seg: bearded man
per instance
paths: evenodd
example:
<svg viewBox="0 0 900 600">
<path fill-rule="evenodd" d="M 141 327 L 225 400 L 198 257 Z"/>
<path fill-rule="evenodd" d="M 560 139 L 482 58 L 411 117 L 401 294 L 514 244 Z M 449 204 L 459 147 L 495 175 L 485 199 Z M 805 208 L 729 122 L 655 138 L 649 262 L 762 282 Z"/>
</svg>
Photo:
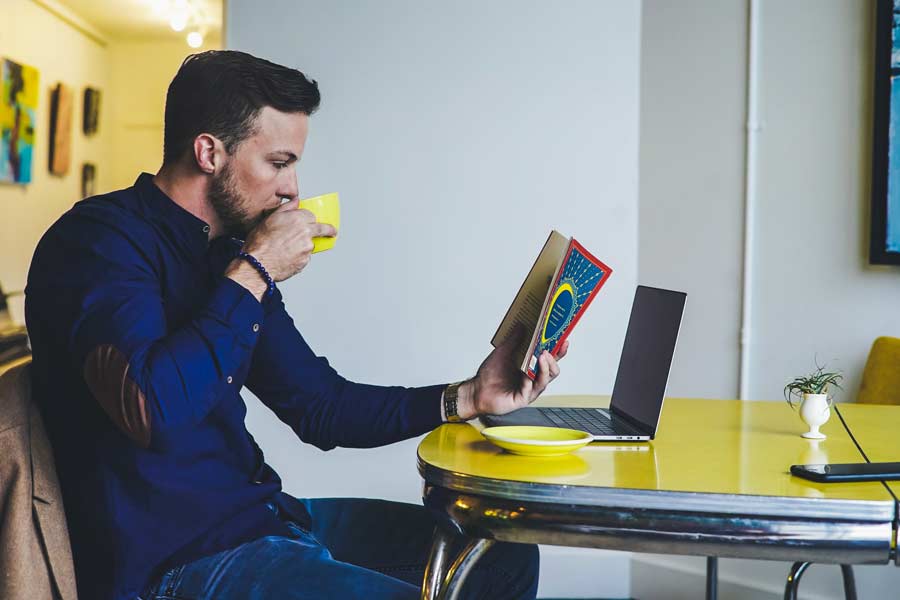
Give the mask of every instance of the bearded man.
<svg viewBox="0 0 900 600">
<path fill-rule="evenodd" d="M 54 223 L 39 243 L 29 273 L 25 314 L 33 345 L 33 388 L 53 446 L 68 520 L 80 597 L 88 600 L 398 598 L 418 598 L 435 522 L 422 506 L 358 499 L 297 499 L 283 492 L 280 479 L 245 426 L 246 406 L 239 392 L 246 386 L 305 442 L 321 448 L 378 446 L 420 435 L 447 421 L 463 421 L 482 413 L 501 414 L 532 402 L 560 372 L 556 360 L 547 353 L 540 358 L 540 375 L 532 383 L 509 359 L 509 345 L 493 350 L 470 381 L 416 388 L 374 386 L 347 381 L 309 348 L 288 314 L 276 283 L 299 274 L 309 262 L 314 238 L 338 233 L 298 206 L 297 162 L 302 157 L 311 115 L 320 103 L 319 87 L 300 72 L 236 51 L 211 51 L 187 58 L 166 93 L 164 162 L 156 176 L 145 173 L 129 188 L 81 201 Z M 468 577 L 467 598 L 535 598 L 539 558 L 535 546 L 496 544 Z"/>
</svg>

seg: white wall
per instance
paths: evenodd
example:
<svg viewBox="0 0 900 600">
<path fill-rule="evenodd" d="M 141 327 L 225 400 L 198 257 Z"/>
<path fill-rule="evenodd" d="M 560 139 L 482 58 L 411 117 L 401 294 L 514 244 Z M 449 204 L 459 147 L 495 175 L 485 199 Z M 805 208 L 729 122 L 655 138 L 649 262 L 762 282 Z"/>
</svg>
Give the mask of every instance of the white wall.
<svg viewBox="0 0 900 600">
<path fill-rule="evenodd" d="M 83 89 L 87 86 L 99 88 L 108 99 L 108 53 L 104 46 L 30 0 L 3 0 L 2 5 L 3 16 L 0 20 L 0 56 L 37 68 L 39 72 L 39 98 L 33 159 L 32 183 L 25 185 L 0 184 L 0 280 L 5 290 L 20 290 L 24 288 L 28 268 L 36 243 L 49 225 L 81 197 L 81 164 L 91 162 L 98 166 L 96 185 L 100 190 L 107 183 L 105 166 L 109 155 L 109 139 L 105 131 L 107 124 L 107 105 L 102 101 L 98 133 L 89 139 L 81 133 Z M 73 117 L 71 137 L 71 161 L 68 173 L 64 176 L 49 175 L 48 167 L 50 116 L 50 91 L 60 82 L 69 86 L 73 93 Z M 9 300 L 13 318 L 24 322 L 23 301 L 21 297 Z"/>
<path fill-rule="evenodd" d="M 897 309 L 900 273 L 896 268 L 867 266 L 871 148 L 873 20 L 874 2 L 796 0 L 792 2 L 761 0 L 760 65 L 759 204 L 756 213 L 749 397 L 779 401 L 785 381 L 813 367 L 814 357 L 843 369 L 848 377 L 842 400 L 853 400 L 869 346 L 877 335 L 900 335 L 900 313 Z M 735 398 L 738 385 L 743 164 L 745 105 L 743 97 L 747 65 L 747 0 L 672 2 L 643 0 L 640 197 L 640 281 L 672 271 L 671 280 L 691 293 L 688 303 L 704 307 L 686 315 L 674 373 L 674 394 Z M 643 556 L 634 559 L 632 595 L 651 600 L 701 596 L 704 558 Z M 781 598 L 788 563 L 728 560 L 719 565 L 725 596 L 737 598 Z M 892 567 L 858 567 L 856 575 L 861 598 L 882 599 L 900 584 L 900 571 Z M 842 598 L 838 568 L 817 565 L 803 577 L 803 597 Z"/>
<path fill-rule="evenodd" d="M 785 381 L 812 366 L 815 356 L 843 369 L 848 377 L 841 399 L 853 401 L 871 342 L 879 335 L 900 336 L 900 268 L 867 265 L 871 166 L 874 29 L 874 2 L 777 2 L 763 1 L 762 92 L 760 109 L 764 127 L 760 139 L 760 177 L 757 243 L 754 252 L 759 267 L 754 292 L 754 341 L 751 354 L 750 395 L 755 398 L 779 398 Z"/>
<path fill-rule="evenodd" d="M 640 150 L 639 282 L 686 291 L 688 295 L 677 351 L 673 363 L 668 392 L 672 396 L 736 398 L 738 375 L 737 351 L 740 325 L 742 231 L 746 38 L 745 3 L 741 1 L 684 0 L 676 3 L 663 0 L 644 0 L 642 23 Z"/>
<path fill-rule="evenodd" d="M 226 44 L 300 69 L 319 81 L 323 95 L 322 109 L 312 118 L 310 137 L 300 169 L 302 195 L 340 191 L 343 210 L 341 236 L 334 251 L 316 257 L 306 271 L 284 286 L 288 307 L 310 344 L 348 377 L 373 383 L 414 385 L 450 381 L 470 376 L 490 349 L 489 340 L 551 227 L 576 237 L 614 268 L 614 275 L 578 327 L 554 392 L 610 393 L 636 281 L 638 87 L 640 6 L 638 2 L 566 2 L 512 1 L 433 3 L 402 1 L 340 3 L 236 0 L 228 3 Z M 421 484 L 415 469 L 415 440 L 379 450 L 321 452 L 302 446 L 265 411 L 252 402 L 249 425 L 291 492 L 300 495 L 355 495 L 420 502 Z M 609 593 L 627 595 L 627 562 L 619 558 L 618 586 Z"/>
</svg>

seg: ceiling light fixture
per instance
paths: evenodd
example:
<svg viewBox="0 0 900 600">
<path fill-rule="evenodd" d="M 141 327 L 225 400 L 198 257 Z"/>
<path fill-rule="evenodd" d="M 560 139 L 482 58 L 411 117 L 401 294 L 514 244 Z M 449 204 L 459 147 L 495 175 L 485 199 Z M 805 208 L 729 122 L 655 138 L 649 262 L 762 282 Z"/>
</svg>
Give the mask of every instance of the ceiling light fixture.
<svg viewBox="0 0 900 600">
<path fill-rule="evenodd" d="M 154 15 L 161 16 L 165 14 L 168 8 L 168 0 L 150 0 L 150 4 Z"/>
<path fill-rule="evenodd" d="M 188 21 L 188 16 L 187 12 L 183 12 L 179 11 L 171 15 L 170 21 L 170 25 L 173 30 L 177 32 L 181 32 L 187 27 Z"/>
<path fill-rule="evenodd" d="M 188 33 L 187 38 L 187 42 L 190 47 L 195 49 L 200 47 L 203 43 L 203 37 L 200 32 L 195 30 Z"/>
<path fill-rule="evenodd" d="M 186 39 L 188 45 L 195 49 L 203 45 L 209 24 L 207 10 L 202 0 L 144 0 L 149 3 L 154 14 L 166 20 L 173 31 L 178 32 L 187 32 Z"/>
</svg>

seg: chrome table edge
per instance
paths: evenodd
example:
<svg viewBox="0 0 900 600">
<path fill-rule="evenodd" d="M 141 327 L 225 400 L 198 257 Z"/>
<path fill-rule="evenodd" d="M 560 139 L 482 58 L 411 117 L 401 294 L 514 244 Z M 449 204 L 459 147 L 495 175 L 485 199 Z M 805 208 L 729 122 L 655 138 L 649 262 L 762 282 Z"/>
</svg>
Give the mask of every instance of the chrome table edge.
<svg viewBox="0 0 900 600">
<path fill-rule="evenodd" d="M 844 521 L 879 522 L 895 521 L 897 508 L 893 498 L 877 501 L 787 497 L 701 492 L 667 491 L 538 483 L 482 477 L 446 470 L 430 464 L 418 455 L 418 470 L 425 483 L 455 491 L 516 501 L 632 509 L 671 510 L 676 506 L 683 511 L 741 515 L 774 516 L 790 518 L 829 519 Z"/>
<path fill-rule="evenodd" d="M 481 538 L 507 542 L 602 548 L 613 550 L 670 554 L 847 564 L 886 564 L 892 559 L 893 521 L 794 518 L 781 515 L 754 516 L 693 511 L 682 506 L 655 509 L 587 506 L 568 503 L 552 504 L 469 494 L 426 483 L 423 492 L 423 504 L 438 517 L 442 527 L 466 538 Z"/>
</svg>

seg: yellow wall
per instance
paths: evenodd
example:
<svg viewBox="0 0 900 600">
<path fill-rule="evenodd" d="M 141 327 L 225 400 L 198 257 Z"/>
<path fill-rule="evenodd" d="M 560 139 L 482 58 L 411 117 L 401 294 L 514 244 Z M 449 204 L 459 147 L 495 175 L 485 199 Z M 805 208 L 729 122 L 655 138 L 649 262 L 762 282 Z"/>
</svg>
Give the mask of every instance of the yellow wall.
<svg viewBox="0 0 900 600">
<path fill-rule="evenodd" d="M 95 192 L 100 193 L 130 186 L 141 171 L 156 172 L 161 162 L 165 94 L 168 84 L 183 60 L 190 53 L 219 46 L 219 40 L 211 37 L 203 48 L 193 51 L 182 39 L 123 41 L 114 38 L 99 42 L 31 0 L 2 0 L 4 14 L 0 22 L 0 56 L 38 68 L 40 74 L 36 137 L 31 184 L 25 185 L 0 184 L 0 283 L 6 291 L 23 289 L 33 251 L 42 234 L 59 216 L 81 198 L 81 164 L 88 161 L 96 164 Z M 50 91 L 60 81 L 73 89 L 72 159 L 69 172 L 61 177 L 50 175 L 48 169 Z M 89 139 L 81 133 L 83 90 L 86 85 L 102 90 L 101 112 L 98 133 Z M 14 319 L 24 319 L 22 298 L 12 298 L 9 305 Z"/>
<path fill-rule="evenodd" d="M 162 161 L 163 131 L 165 96 L 168 85 L 184 59 L 188 54 L 219 47 L 217 39 L 209 39 L 204 47 L 193 51 L 182 41 L 115 41 L 110 44 L 110 58 L 112 91 L 109 102 L 113 151 L 107 173 L 111 190 L 131 186 L 141 171 L 156 173 Z"/>
<path fill-rule="evenodd" d="M 109 179 L 104 167 L 108 162 L 110 137 L 108 132 L 109 50 L 30 0 L 2 0 L 3 16 L 0 20 L 0 56 L 37 68 L 40 76 L 36 136 L 33 158 L 32 182 L 27 185 L 0 184 L 0 282 L 6 290 L 23 289 L 34 246 L 48 226 L 80 197 L 82 162 L 91 162 L 97 165 L 96 189 L 103 189 Z M 60 81 L 73 89 L 72 159 L 69 171 L 65 176 L 51 176 L 48 171 L 50 90 Z M 103 93 L 98 133 L 89 139 L 81 133 L 81 121 L 83 90 L 85 86 L 98 87 Z M 12 317 L 22 319 L 21 298 L 11 301 Z"/>
</svg>

